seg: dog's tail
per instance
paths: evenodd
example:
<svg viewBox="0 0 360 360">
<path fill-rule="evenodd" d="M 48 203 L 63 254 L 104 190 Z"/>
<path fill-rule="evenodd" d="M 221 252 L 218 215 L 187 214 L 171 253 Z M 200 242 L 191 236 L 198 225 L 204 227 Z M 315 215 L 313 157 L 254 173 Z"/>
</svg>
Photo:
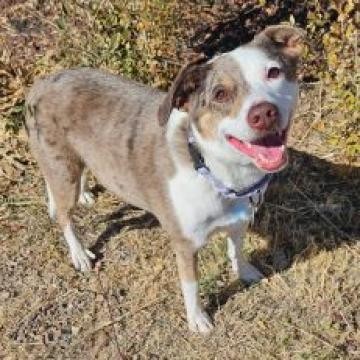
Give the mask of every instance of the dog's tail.
<svg viewBox="0 0 360 360">
<path fill-rule="evenodd" d="M 27 95 L 25 99 L 25 129 L 29 138 L 35 133 L 38 139 L 39 138 L 40 130 L 38 122 L 39 108 L 42 96 L 46 93 L 47 79 L 40 79 L 35 82 L 29 90 Z"/>
</svg>

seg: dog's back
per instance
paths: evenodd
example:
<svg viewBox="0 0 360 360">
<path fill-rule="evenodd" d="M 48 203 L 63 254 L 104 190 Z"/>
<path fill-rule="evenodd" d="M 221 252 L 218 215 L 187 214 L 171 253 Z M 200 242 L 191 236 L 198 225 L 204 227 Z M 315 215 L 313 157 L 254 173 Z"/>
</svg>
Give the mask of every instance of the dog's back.
<svg viewBox="0 0 360 360">
<path fill-rule="evenodd" d="M 52 173 L 59 167 L 72 168 L 71 172 L 64 172 L 61 177 L 61 182 L 76 182 L 84 166 L 89 167 L 103 185 L 134 205 L 150 210 L 149 200 L 145 198 L 146 189 L 155 189 L 146 183 L 151 180 L 147 173 L 156 171 L 156 157 L 154 153 L 165 148 L 158 143 L 161 142 L 163 129 L 159 126 L 156 118 L 159 105 L 164 96 L 162 92 L 129 80 L 100 71 L 91 69 L 80 69 L 59 72 L 35 83 L 27 96 L 26 107 L 27 112 L 26 121 L 31 147 L 47 180 L 51 181 Z M 113 169 L 120 169 L 122 173 L 112 176 Z M 163 155 L 161 161 L 167 162 Z M 69 177 L 68 181 L 63 177 Z"/>
</svg>

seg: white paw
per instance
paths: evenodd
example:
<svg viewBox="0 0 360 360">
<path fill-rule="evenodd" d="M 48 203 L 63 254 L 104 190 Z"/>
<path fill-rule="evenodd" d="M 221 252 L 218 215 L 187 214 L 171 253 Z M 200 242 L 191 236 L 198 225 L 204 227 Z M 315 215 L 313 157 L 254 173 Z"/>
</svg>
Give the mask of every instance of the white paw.
<svg viewBox="0 0 360 360">
<path fill-rule="evenodd" d="M 237 271 L 239 278 L 247 283 L 253 283 L 261 281 L 264 277 L 264 275 L 254 266 L 247 262 L 243 262 L 238 268 Z"/>
<path fill-rule="evenodd" d="M 56 208 L 53 203 L 51 203 L 49 202 L 48 206 L 48 210 L 49 216 L 51 219 L 52 220 L 56 220 Z"/>
<path fill-rule="evenodd" d="M 214 327 L 210 318 L 207 313 L 200 309 L 197 309 L 195 313 L 192 315 L 188 316 L 188 321 L 189 329 L 194 332 L 198 332 L 204 334 L 209 333 L 213 328 Z"/>
<path fill-rule="evenodd" d="M 85 272 L 90 271 L 92 267 L 92 263 L 91 260 L 94 260 L 96 256 L 89 250 L 80 246 L 76 246 L 76 248 L 70 249 L 70 253 L 73 264 L 76 269 L 82 271 L 80 272 Z"/>
<path fill-rule="evenodd" d="M 85 191 L 80 194 L 78 202 L 83 205 L 88 206 L 92 206 L 94 203 L 95 202 L 94 197 L 92 193 L 87 191 Z"/>
</svg>

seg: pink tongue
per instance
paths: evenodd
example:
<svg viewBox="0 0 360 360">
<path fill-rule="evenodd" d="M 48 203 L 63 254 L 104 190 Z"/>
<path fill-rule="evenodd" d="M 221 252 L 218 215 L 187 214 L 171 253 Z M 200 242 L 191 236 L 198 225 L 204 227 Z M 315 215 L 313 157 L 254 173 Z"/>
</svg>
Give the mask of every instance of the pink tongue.
<svg viewBox="0 0 360 360">
<path fill-rule="evenodd" d="M 254 159 L 259 166 L 265 169 L 270 170 L 280 167 L 286 160 L 285 151 L 285 145 L 273 146 L 264 146 L 246 143 L 242 142 L 235 138 L 231 137 L 228 140 L 233 146 L 247 155 Z"/>
<path fill-rule="evenodd" d="M 271 147 L 267 147 L 256 145 L 250 145 L 251 147 L 249 148 L 251 153 L 253 153 L 255 158 L 264 158 L 269 161 L 277 161 L 281 159 L 283 155 L 284 151 L 284 146 Z"/>
</svg>

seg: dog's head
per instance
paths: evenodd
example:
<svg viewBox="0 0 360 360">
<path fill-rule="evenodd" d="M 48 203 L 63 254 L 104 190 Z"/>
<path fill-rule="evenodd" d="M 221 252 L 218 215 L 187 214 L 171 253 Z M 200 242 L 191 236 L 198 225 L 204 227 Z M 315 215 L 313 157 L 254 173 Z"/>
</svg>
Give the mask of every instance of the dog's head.
<svg viewBox="0 0 360 360">
<path fill-rule="evenodd" d="M 258 168 L 267 172 L 277 172 L 287 164 L 286 141 L 292 115 L 296 105 L 298 90 L 296 78 L 296 68 L 302 48 L 303 32 L 299 29 L 282 25 L 268 27 L 249 43 L 216 57 L 209 61 L 202 59 L 193 62 L 184 67 L 175 80 L 159 110 L 159 120 L 162 125 L 166 124 L 174 108 L 188 113 L 196 140 L 203 151 L 223 159 L 245 165 L 252 163 Z"/>
</svg>

